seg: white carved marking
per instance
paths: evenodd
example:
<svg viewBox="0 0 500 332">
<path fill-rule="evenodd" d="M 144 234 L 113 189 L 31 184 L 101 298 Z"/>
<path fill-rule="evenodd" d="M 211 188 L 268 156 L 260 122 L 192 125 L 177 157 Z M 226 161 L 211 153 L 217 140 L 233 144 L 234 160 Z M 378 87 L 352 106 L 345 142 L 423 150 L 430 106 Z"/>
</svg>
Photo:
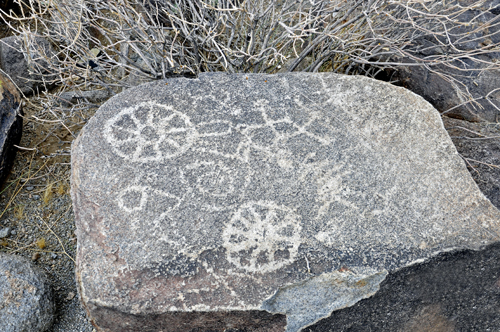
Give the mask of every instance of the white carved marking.
<svg viewBox="0 0 500 332">
<path fill-rule="evenodd" d="M 118 197 L 118 206 L 124 210 L 129 213 L 142 210 L 147 200 L 148 193 L 147 195 L 148 188 L 144 186 L 130 186 L 120 193 Z"/>
<path fill-rule="evenodd" d="M 120 156 L 135 162 L 140 162 L 161 161 L 178 156 L 186 151 L 191 147 L 198 137 L 198 135 L 188 116 L 175 110 L 171 106 L 167 106 L 152 101 L 140 103 L 132 107 L 126 108 L 107 121 L 104 131 L 106 139 L 116 153 Z"/>
<path fill-rule="evenodd" d="M 252 272 L 267 272 L 275 270 L 293 262 L 298 252 L 298 248 L 301 242 L 301 234 L 300 217 L 287 207 L 278 205 L 273 202 L 262 201 L 245 203 L 238 209 L 224 229 L 223 234 L 224 245 L 228 261 L 240 268 Z"/>
<path fill-rule="evenodd" d="M 202 193 L 212 195 L 216 197 L 225 197 L 234 191 L 234 179 L 230 174 L 230 169 L 221 162 L 201 161 L 186 166 L 186 169 L 191 169 L 196 171 L 197 183 L 197 189 Z"/>
</svg>

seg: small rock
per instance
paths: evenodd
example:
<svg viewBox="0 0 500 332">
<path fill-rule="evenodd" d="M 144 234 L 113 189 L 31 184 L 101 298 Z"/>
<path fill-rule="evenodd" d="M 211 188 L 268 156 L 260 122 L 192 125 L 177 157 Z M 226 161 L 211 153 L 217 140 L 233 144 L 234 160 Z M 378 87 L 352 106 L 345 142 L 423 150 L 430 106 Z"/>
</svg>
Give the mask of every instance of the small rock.
<svg viewBox="0 0 500 332">
<path fill-rule="evenodd" d="M 22 332 L 26 331 L 35 332 L 43 332 L 50 328 L 53 322 L 55 305 L 54 307 L 52 291 L 44 274 L 23 257 L 0 253 L 0 321 L 2 324 L 2 331 L 7 332 Z"/>
<path fill-rule="evenodd" d="M 66 107 L 72 106 L 70 104 L 75 104 L 79 101 L 94 103 L 100 103 L 106 100 L 111 97 L 110 93 L 106 90 L 90 90 L 88 91 L 70 91 L 62 93 L 58 98 L 60 99 L 62 105 Z"/>
<path fill-rule="evenodd" d="M 40 199 L 40 196 L 35 194 L 35 195 L 32 196 L 32 198 L 36 200 Z"/>
<path fill-rule="evenodd" d="M 58 257 L 58 255 L 54 253 L 51 253 L 51 258 L 53 259 L 57 259 Z"/>
<path fill-rule="evenodd" d="M 31 191 L 35 188 L 33 186 L 29 186 L 27 187 L 26 188 L 27 191 Z"/>
<path fill-rule="evenodd" d="M 7 227 L 0 230 L 0 238 L 4 238 L 9 236 L 11 231 L 10 227 Z"/>
<path fill-rule="evenodd" d="M 14 230 L 11 230 L 10 234 L 12 235 L 16 235 L 17 233 L 17 231 L 13 229 Z"/>
<path fill-rule="evenodd" d="M 65 300 L 68 301 L 72 300 L 75 296 L 75 293 L 71 292 L 69 292 Z"/>
</svg>

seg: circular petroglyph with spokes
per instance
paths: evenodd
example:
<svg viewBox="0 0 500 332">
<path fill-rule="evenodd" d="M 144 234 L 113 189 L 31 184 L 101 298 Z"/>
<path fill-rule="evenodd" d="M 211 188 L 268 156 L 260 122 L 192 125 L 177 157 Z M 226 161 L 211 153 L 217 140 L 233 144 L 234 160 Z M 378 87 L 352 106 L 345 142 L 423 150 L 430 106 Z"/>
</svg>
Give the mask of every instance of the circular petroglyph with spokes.
<svg viewBox="0 0 500 332">
<path fill-rule="evenodd" d="M 191 122 L 188 116 L 180 112 L 173 109 L 173 107 L 152 102 L 142 102 L 133 107 L 125 108 L 107 121 L 104 129 L 106 139 L 116 153 L 120 156 L 129 160 L 141 162 L 160 161 L 178 156 L 188 150 L 196 140 L 198 136 L 195 127 Z"/>
<path fill-rule="evenodd" d="M 242 205 L 234 214 L 230 221 L 226 226 L 223 232 L 224 245 L 228 261 L 238 267 L 251 272 L 267 272 L 276 270 L 294 261 L 301 241 L 300 232 L 301 232 L 300 217 L 289 208 L 269 201 L 254 201 Z"/>
</svg>

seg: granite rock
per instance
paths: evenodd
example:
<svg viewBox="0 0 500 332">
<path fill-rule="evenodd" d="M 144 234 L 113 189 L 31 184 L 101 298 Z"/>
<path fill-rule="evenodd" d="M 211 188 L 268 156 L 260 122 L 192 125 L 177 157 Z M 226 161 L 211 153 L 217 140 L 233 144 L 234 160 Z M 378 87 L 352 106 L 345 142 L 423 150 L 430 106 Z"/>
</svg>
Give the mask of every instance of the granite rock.
<svg viewBox="0 0 500 332">
<path fill-rule="evenodd" d="M 22 108 L 20 96 L 12 81 L 0 73 L 0 184 L 10 172 L 17 150 L 14 146 L 19 144 L 22 134 Z"/>
<path fill-rule="evenodd" d="M 230 75 L 217 73 L 200 75 L 198 79 L 171 79 L 142 85 L 109 99 L 83 129 L 72 148 L 72 191 L 78 239 L 76 274 L 80 295 L 90 317 L 100 331 L 194 331 L 240 329 L 274 331 L 297 331 L 376 293 L 387 274 L 444 252 L 456 249 L 475 249 L 499 240 L 500 213 L 478 189 L 443 126 L 439 113 L 425 100 L 407 90 L 364 77 L 329 74 Z"/>
<path fill-rule="evenodd" d="M 52 325 L 55 306 L 54 307 L 52 291 L 47 281 L 46 276 L 26 259 L 19 256 L 11 255 L 0 253 L 0 319 L 2 331 L 9 332 L 44 332 Z"/>
<path fill-rule="evenodd" d="M 0 231 L 0 239 L 3 238 L 5 238 L 9 236 L 11 232 L 11 228 L 9 227 L 4 227 L 6 228 L 1 228 Z"/>
</svg>

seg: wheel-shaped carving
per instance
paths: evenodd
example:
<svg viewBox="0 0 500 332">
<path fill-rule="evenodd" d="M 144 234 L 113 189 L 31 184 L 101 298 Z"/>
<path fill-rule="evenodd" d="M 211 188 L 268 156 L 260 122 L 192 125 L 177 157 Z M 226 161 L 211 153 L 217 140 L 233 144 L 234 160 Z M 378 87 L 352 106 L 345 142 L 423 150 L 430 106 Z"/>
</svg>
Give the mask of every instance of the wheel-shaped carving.
<svg viewBox="0 0 500 332">
<path fill-rule="evenodd" d="M 195 126 L 191 122 L 188 116 L 181 112 L 175 110 L 171 107 L 153 102 L 144 102 L 131 107 L 124 109 L 105 123 L 105 138 L 112 147 L 115 153 L 124 158 L 133 161 L 140 162 L 161 161 L 178 156 L 189 149 L 198 136 Z"/>
<path fill-rule="evenodd" d="M 237 210 L 223 232 L 224 245 L 228 261 L 238 267 L 251 272 L 267 272 L 275 270 L 293 262 L 298 252 L 298 248 L 301 242 L 301 235 L 300 217 L 289 208 L 267 201 L 248 202 Z"/>
</svg>

